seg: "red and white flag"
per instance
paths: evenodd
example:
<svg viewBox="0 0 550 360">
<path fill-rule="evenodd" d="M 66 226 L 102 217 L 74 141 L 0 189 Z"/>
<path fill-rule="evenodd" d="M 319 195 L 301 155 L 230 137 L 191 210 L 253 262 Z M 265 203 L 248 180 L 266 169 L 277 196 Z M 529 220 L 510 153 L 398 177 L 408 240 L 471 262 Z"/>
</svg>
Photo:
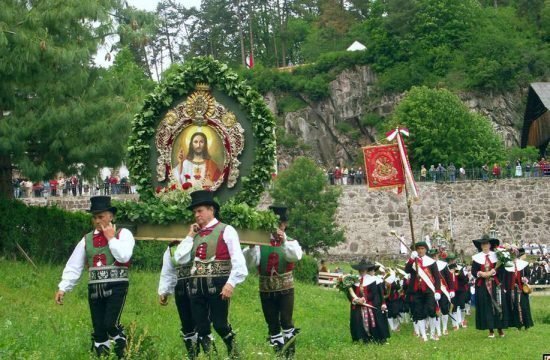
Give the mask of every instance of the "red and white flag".
<svg viewBox="0 0 550 360">
<path fill-rule="evenodd" d="M 403 140 L 402 135 L 409 136 L 410 134 L 407 128 L 401 128 L 397 127 L 397 128 L 385 134 L 388 141 L 393 141 L 391 140 L 397 139 L 397 143 L 399 150 L 406 183 L 406 185 L 410 191 L 411 197 L 414 199 L 418 199 L 419 197 L 418 189 L 414 179 L 408 158 L 407 151 Z"/>
</svg>

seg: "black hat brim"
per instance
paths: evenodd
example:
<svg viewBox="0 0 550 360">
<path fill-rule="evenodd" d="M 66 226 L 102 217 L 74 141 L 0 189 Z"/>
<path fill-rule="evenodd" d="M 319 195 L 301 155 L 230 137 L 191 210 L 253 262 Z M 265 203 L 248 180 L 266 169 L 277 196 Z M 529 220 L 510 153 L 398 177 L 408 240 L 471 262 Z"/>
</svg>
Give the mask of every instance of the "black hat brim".
<svg viewBox="0 0 550 360">
<path fill-rule="evenodd" d="M 417 249 L 419 247 L 425 247 L 428 252 L 430 250 L 430 246 L 424 241 L 419 241 L 421 242 L 417 242 L 414 244 L 414 248 Z"/>
<path fill-rule="evenodd" d="M 364 270 L 368 271 L 372 270 L 376 271 L 379 269 L 379 265 L 378 265 L 371 263 L 360 263 L 356 264 L 352 264 L 351 267 L 356 270 L 359 271 L 364 271 Z"/>
<path fill-rule="evenodd" d="M 214 201 L 199 201 L 201 202 L 194 203 L 188 206 L 187 209 L 192 211 L 195 208 L 199 206 L 213 206 L 217 212 L 218 210 L 219 212 L 220 207 L 218 203 Z"/>
<path fill-rule="evenodd" d="M 93 215 L 107 211 L 108 211 L 114 214 L 112 215 L 115 215 L 117 211 L 117 208 L 115 207 L 108 207 L 110 208 L 100 209 L 87 210 L 87 212 L 91 213 Z"/>
<path fill-rule="evenodd" d="M 480 251 L 481 251 L 481 245 L 484 243 L 489 243 L 491 244 L 491 248 L 493 248 L 497 247 L 500 243 L 501 242 L 497 239 L 493 238 L 483 238 L 481 239 L 477 239 L 472 241 L 476 248 Z"/>
</svg>

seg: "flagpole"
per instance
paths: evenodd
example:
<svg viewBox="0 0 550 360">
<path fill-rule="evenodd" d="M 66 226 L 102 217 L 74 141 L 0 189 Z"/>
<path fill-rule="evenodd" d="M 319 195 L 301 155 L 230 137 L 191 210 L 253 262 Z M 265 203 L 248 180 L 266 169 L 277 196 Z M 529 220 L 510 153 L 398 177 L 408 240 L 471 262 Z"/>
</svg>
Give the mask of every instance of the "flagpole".
<svg viewBox="0 0 550 360">
<path fill-rule="evenodd" d="M 408 189 L 407 182 L 405 182 L 405 190 L 407 206 L 408 211 L 408 215 L 410 227 L 412 243 L 411 244 L 411 250 L 414 250 L 416 241 L 415 240 L 412 210 L 411 206 L 412 202 L 410 198 L 409 197 L 409 193 Z"/>
<path fill-rule="evenodd" d="M 400 153 L 402 159 L 401 164 L 402 164 L 403 172 L 405 175 L 405 189 L 406 201 L 408 213 L 409 222 L 411 234 L 411 250 L 414 250 L 416 241 L 414 231 L 412 208 L 412 201 L 410 197 L 409 190 L 409 185 L 408 187 L 409 180 L 407 175 L 409 170 L 406 166 L 407 159 L 403 149 L 404 145 L 402 137 L 400 131 L 399 126 L 396 130 L 397 141 Z"/>
</svg>

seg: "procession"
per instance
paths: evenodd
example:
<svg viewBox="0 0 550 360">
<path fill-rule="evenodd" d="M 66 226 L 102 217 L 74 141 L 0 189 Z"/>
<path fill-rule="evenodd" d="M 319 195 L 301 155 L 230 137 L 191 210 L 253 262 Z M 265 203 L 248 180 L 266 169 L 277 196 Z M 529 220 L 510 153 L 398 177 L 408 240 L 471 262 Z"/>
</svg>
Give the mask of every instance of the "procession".
<svg viewBox="0 0 550 360">
<path fill-rule="evenodd" d="M 550 359 L 550 55 L 550 1 L 444 0 L 165 0 L 45 1 L 4 1 L 0 13 L 0 325 L 0 359 L 59 360 L 121 359 L 128 360 L 345 360 Z"/>
<path fill-rule="evenodd" d="M 416 242 L 407 262 L 392 267 L 364 258 L 350 266 L 358 273 L 339 276 L 337 286 L 350 302 L 349 331 L 353 342 L 389 345 L 393 334 L 400 331 L 401 325 L 412 321 L 414 332 L 409 335 L 419 338 L 421 342 L 437 341 L 468 326 L 468 318 L 475 306 L 475 318 L 469 324 L 479 330 L 488 331 L 488 338 L 504 337 L 506 328 L 528 329 L 533 326 L 530 306 L 529 267 L 524 249 L 510 246 L 503 247 L 491 232 L 471 241 L 478 252 L 468 261 L 458 261 L 456 254 L 447 251 L 445 247 L 431 246 L 425 241 Z M 285 232 L 288 220 L 287 207 L 275 206 L 270 208 L 279 218 L 279 228 L 272 234 L 268 245 L 252 245 L 242 250 L 235 229 L 215 218 L 220 208 L 209 190 L 191 192 L 192 201 L 188 208 L 194 215 L 195 221 L 184 239 L 169 244 L 164 254 L 158 288 L 159 304 L 166 307 L 173 296 L 181 324 L 181 339 L 188 359 L 195 359 L 202 353 L 209 358 L 216 357 L 235 359 L 239 358 L 237 337 L 228 321 L 229 308 L 234 288 L 245 280 L 249 272 L 259 272 L 260 301 L 268 331 L 268 342 L 277 358 L 291 359 L 295 357 L 297 335 L 301 331 L 293 324 L 294 290 L 292 268 L 303 257 L 299 241 L 288 237 Z M 126 338 L 120 319 L 129 285 L 130 261 L 135 240 L 127 229 L 116 229 L 112 222 L 117 210 L 108 196 L 91 197 L 91 212 L 96 228 L 81 240 L 66 265 L 54 300 L 62 306 L 65 293 L 73 289 L 85 266 L 89 273 L 88 290 L 93 329 L 91 348 L 98 357 L 108 356 L 111 351 L 119 358 L 124 358 Z M 227 357 L 216 347 L 211 327 L 216 331 L 226 347 Z"/>
</svg>

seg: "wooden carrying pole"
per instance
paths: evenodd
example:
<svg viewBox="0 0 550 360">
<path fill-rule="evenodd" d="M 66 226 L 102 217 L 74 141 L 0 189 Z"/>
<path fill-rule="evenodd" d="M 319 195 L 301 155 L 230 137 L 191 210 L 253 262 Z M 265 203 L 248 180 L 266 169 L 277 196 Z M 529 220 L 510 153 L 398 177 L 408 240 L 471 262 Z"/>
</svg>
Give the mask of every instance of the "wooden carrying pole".
<svg viewBox="0 0 550 360">
<path fill-rule="evenodd" d="M 415 240 L 414 230 L 413 221 L 413 217 L 411 205 L 412 205 L 412 201 L 409 197 L 409 193 L 407 185 L 407 181 L 405 181 L 405 189 L 407 206 L 409 222 L 410 226 L 411 236 L 411 247 L 410 245 L 411 250 L 414 250 L 416 241 Z"/>
</svg>

